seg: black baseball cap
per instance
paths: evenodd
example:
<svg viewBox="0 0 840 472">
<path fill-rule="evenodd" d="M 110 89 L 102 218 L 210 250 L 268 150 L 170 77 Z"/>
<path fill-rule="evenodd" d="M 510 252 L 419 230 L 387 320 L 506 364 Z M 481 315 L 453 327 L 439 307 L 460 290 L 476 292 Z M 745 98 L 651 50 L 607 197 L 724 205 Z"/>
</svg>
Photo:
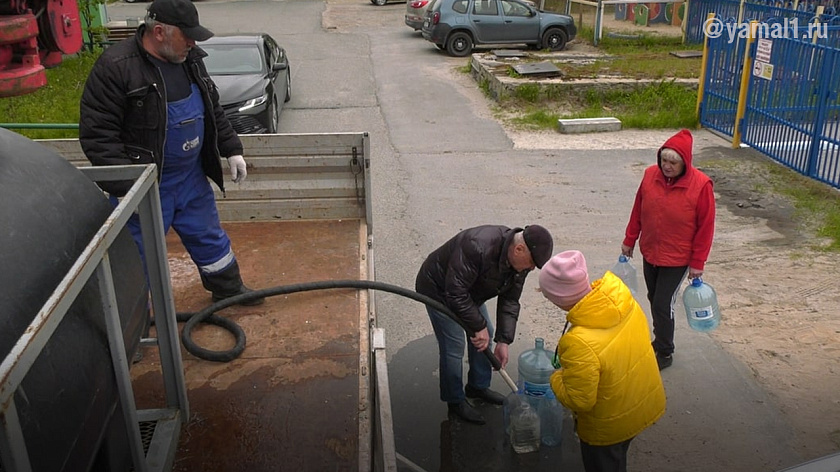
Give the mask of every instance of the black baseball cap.
<svg viewBox="0 0 840 472">
<path fill-rule="evenodd" d="M 535 265 L 541 269 L 546 262 L 552 257 L 553 249 L 553 239 L 548 230 L 541 226 L 537 225 L 529 225 L 524 228 L 523 233 L 524 241 L 530 252 Z"/>
<path fill-rule="evenodd" d="M 196 41 L 204 41 L 210 38 L 214 35 L 211 31 L 199 24 L 199 15 L 197 9 L 191 0 L 154 0 L 148 7 L 149 18 L 162 23 L 179 27 L 186 36 Z"/>
</svg>

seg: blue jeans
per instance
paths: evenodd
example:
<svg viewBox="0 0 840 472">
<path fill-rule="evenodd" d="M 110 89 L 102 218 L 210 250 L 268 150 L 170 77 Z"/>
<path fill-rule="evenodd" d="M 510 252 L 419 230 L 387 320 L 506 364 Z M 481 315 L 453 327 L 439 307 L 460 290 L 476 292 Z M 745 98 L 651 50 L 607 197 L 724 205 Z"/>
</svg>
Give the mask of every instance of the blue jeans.
<svg viewBox="0 0 840 472">
<path fill-rule="evenodd" d="M 476 389 L 483 390 L 490 386 L 492 371 L 492 366 L 484 353 L 478 351 L 467 338 L 465 330 L 456 322 L 446 315 L 426 306 L 427 310 L 439 347 L 440 395 L 441 400 L 448 403 L 459 403 L 465 400 L 462 365 L 465 344 L 467 348 L 469 366 L 468 385 Z M 486 307 L 483 303 L 479 308 L 480 312 L 486 321 L 490 339 L 493 339 L 494 329 Z M 487 349 L 492 349 L 493 345 L 492 340 Z"/>
</svg>

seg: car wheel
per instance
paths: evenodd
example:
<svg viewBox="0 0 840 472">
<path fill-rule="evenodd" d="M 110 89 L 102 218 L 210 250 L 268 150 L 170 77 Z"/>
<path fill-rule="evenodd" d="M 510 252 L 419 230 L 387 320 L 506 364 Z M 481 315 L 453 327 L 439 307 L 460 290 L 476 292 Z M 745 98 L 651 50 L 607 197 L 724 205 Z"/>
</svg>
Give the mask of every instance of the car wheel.
<svg viewBox="0 0 840 472">
<path fill-rule="evenodd" d="M 284 102 L 289 102 L 291 98 L 291 80 L 289 68 L 287 66 L 286 75 L 286 89 L 285 93 Z"/>
<path fill-rule="evenodd" d="M 269 113 L 268 133 L 273 134 L 278 132 L 279 122 L 279 109 L 276 95 L 273 95 Z"/>
<path fill-rule="evenodd" d="M 542 43 L 543 47 L 547 48 L 553 51 L 559 51 L 564 49 L 568 39 L 566 32 L 558 28 L 549 28 L 543 36 Z"/>
<path fill-rule="evenodd" d="M 371 4 L 372 3 L 377 6 L 382 6 L 386 5 L 387 1 L 388 0 L 371 0 Z"/>
<path fill-rule="evenodd" d="M 446 49 L 449 54 L 456 57 L 463 57 L 468 55 L 472 52 L 473 44 L 470 35 L 462 31 L 457 31 L 459 32 L 452 33 L 446 43 Z"/>
</svg>

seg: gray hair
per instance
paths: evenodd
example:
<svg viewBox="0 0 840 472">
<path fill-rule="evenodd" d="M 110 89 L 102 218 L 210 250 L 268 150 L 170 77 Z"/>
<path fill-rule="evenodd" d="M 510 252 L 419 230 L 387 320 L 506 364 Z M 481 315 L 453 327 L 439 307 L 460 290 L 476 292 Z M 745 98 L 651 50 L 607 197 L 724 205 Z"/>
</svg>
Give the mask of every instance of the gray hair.
<svg viewBox="0 0 840 472">
<path fill-rule="evenodd" d="M 167 36 L 171 38 L 172 30 L 179 27 L 161 22 L 156 20 L 151 17 L 150 13 L 147 13 L 144 20 L 144 24 L 146 25 L 146 31 L 151 32 L 155 26 L 159 25 L 163 27 Z"/>
<path fill-rule="evenodd" d="M 513 241 L 514 245 L 519 244 L 525 244 L 524 236 L 524 232 L 523 231 L 519 231 L 514 234 Z M 526 246 L 527 248 L 527 243 Z"/>
<path fill-rule="evenodd" d="M 683 157 L 675 150 L 670 148 L 663 148 L 660 152 L 660 159 L 666 158 L 670 160 L 677 160 L 684 161 Z"/>
</svg>

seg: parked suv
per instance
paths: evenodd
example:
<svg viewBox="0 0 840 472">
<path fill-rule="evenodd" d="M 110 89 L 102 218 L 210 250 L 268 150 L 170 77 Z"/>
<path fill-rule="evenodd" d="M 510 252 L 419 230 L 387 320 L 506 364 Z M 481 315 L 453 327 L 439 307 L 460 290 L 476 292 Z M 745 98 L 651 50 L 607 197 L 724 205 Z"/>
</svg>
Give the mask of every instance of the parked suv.
<svg viewBox="0 0 840 472">
<path fill-rule="evenodd" d="M 527 1 L 523 0 L 432 0 L 433 4 L 426 13 L 422 29 L 422 36 L 453 56 L 461 57 L 470 54 L 474 45 L 499 44 L 525 44 L 538 49 L 546 48 L 556 51 L 564 49 L 566 43 L 574 38 L 577 32 L 573 18 L 567 15 L 551 13 L 540 11 Z"/>
</svg>

